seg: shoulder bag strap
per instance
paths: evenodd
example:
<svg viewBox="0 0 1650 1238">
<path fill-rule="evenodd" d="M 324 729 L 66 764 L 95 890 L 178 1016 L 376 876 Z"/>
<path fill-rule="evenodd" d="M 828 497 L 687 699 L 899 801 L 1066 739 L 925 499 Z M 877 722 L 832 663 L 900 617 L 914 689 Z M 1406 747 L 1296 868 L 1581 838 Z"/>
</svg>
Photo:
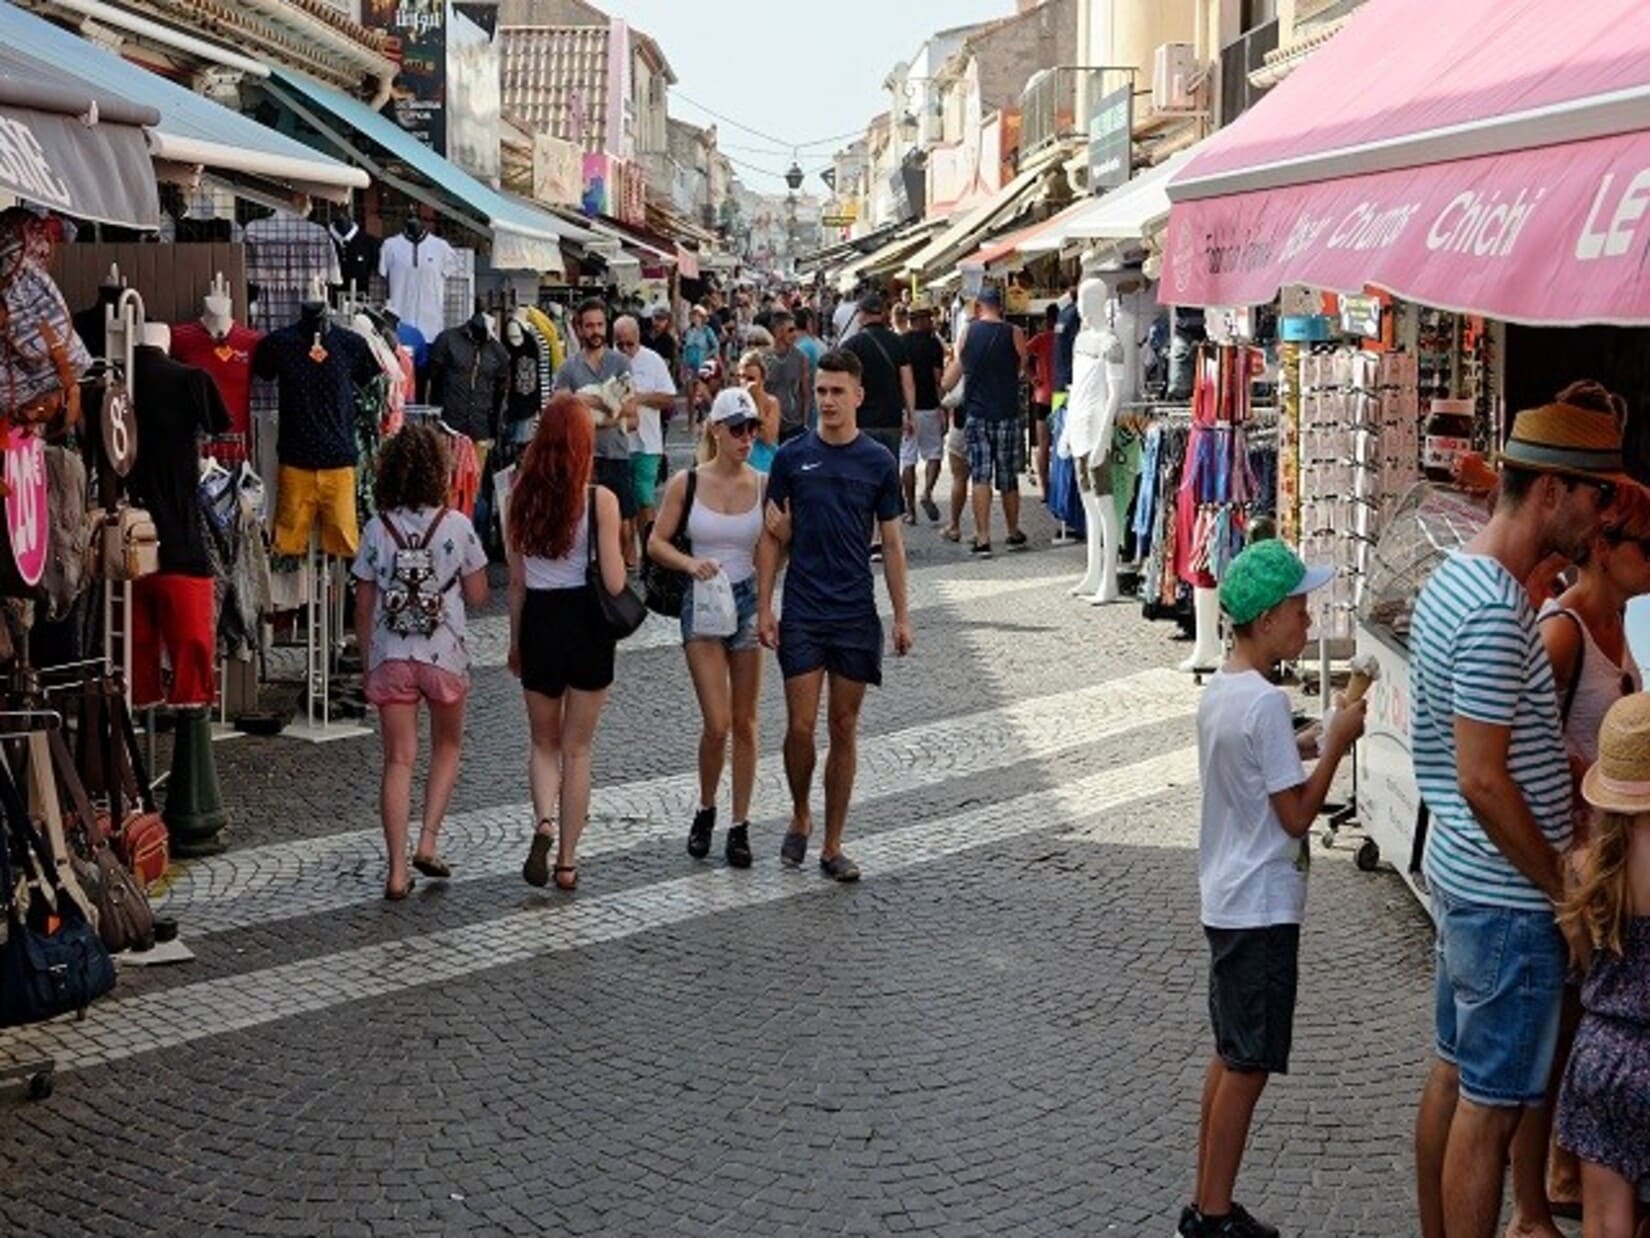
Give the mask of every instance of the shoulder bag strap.
<svg viewBox="0 0 1650 1238">
<path fill-rule="evenodd" d="M 85 833 L 88 845 L 95 849 L 107 845 L 107 838 L 66 745 L 59 733 L 54 730 L 47 734 L 51 760 L 56 772 L 59 785 L 67 790 L 73 810 Z"/>
<path fill-rule="evenodd" d="M 1581 680 L 1586 661 L 1586 650 L 1588 635 L 1580 616 L 1568 608 L 1558 608 L 1540 617 L 1540 623 L 1561 615 L 1568 619 L 1576 626 L 1579 641 L 1576 661 L 1569 680 L 1561 706 L 1561 727 L 1567 727 Z"/>
<path fill-rule="evenodd" d="M 691 540 L 688 533 L 689 521 L 695 501 L 697 485 L 697 465 L 688 469 L 686 477 L 684 503 L 679 526 L 674 539 L 678 549 L 685 553 L 691 553 Z"/>
<path fill-rule="evenodd" d="M 596 489 L 593 484 L 588 490 L 587 521 L 587 570 L 596 566 L 597 560 L 597 514 Z"/>
<path fill-rule="evenodd" d="M 64 833 L 58 789 L 52 773 L 52 755 L 47 733 L 35 730 L 28 735 L 28 773 L 32 797 L 38 801 L 37 808 L 45 827 L 46 844 L 51 853 L 51 868 L 57 886 L 76 903 L 89 923 L 96 924 L 97 918 L 93 903 L 81 885 L 72 867 L 69 846 Z"/>
<path fill-rule="evenodd" d="M 156 808 L 134 723 L 123 697 L 111 682 L 111 706 L 119 732 L 116 738 L 117 757 L 119 761 L 120 781 L 134 802 L 133 808 L 141 807 L 145 812 L 154 812 Z M 111 816 L 117 825 L 122 818 Z"/>
</svg>

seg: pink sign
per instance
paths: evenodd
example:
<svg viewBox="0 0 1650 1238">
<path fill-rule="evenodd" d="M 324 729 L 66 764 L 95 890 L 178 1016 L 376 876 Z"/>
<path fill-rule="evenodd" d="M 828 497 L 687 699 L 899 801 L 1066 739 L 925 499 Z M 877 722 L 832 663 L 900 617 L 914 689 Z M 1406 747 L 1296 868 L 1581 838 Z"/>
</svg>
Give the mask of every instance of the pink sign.
<svg viewBox="0 0 1650 1238">
<path fill-rule="evenodd" d="M 38 584 L 45 566 L 48 546 L 47 528 L 48 514 L 47 487 L 43 440 L 38 436 L 13 427 L 7 440 L 4 457 L 4 479 L 10 493 L 3 500 L 11 555 L 22 579 L 29 587 Z"/>
<path fill-rule="evenodd" d="M 1284 284 L 1302 284 L 1346 292 L 1374 284 L 1410 301 L 1530 324 L 1650 323 L 1650 131 L 1636 133 L 1283 188 L 1176 203 L 1170 217 L 1161 298 L 1171 304 L 1240 306 L 1269 302 Z"/>
</svg>

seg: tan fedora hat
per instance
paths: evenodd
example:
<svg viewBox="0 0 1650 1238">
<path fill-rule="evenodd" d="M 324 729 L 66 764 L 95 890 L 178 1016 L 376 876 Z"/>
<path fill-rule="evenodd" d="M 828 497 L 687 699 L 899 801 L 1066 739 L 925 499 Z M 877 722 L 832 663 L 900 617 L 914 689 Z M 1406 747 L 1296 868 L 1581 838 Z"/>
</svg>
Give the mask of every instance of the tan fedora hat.
<svg viewBox="0 0 1650 1238">
<path fill-rule="evenodd" d="M 1599 739 L 1599 758 L 1588 771 L 1582 782 L 1582 795 L 1589 804 L 1600 810 L 1630 814 L 1650 812 L 1650 693 L 1639 692 L 1623 697 L 1609 709 L 1602 724 Z"/>
<path fill-rule="evenodd" d="M 1555 403 L 1519 412 L 1515 417 L 1511 434 L 1497 457 L 1501 465 L 1621 485 L 1632 481 L 1624 472 L 1621 431 L 1612 415 L 1568 404 Z"/>
</svg>

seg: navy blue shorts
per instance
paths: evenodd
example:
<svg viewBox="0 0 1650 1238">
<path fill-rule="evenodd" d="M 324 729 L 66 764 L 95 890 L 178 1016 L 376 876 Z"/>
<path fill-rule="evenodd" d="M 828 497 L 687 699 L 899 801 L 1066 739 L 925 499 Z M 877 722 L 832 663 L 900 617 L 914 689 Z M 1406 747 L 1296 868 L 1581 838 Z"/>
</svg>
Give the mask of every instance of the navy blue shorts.
<svg viewBox="0 0 1650 1238">
<path fill-rule="evenodd" d="M 883 634 L 881 621 L 872 614 L 865 619 L 833 624 L 818 624 L 781 618 L 778 657 L 783 677 L 789 679 L 822 670 L 858 683 L 881 686 Z"/>
</svg>

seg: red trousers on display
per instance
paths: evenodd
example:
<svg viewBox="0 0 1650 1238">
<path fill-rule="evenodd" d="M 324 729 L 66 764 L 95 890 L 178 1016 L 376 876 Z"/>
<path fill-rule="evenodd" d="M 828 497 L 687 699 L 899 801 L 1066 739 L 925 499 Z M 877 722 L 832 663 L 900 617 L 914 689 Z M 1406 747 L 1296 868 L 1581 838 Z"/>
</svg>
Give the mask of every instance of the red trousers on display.
<svg viewBox="0 0 1650 1238">
<path fill-rule="evenodd" d="M 138 705 L 152 704 L 163 699 L 161 656 L 163 646 L 172 669 L 171 691 L 164 698 L 171 705 L 210 705 L 215 697 L 215 581 L 211 578 L 160 573 L 139 579 L 133 585 L 133 700 Z"/>
</svg>

